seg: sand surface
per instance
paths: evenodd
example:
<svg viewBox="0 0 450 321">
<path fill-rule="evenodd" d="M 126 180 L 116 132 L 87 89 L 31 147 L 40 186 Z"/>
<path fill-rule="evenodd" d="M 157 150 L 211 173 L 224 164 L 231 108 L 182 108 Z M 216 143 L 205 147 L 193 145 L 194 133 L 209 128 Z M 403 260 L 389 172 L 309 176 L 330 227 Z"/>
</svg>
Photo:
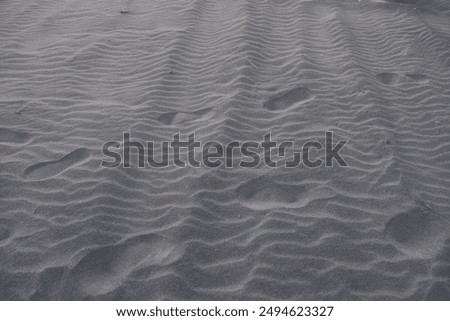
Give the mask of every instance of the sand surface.
<svg viewBox="0 0 450 321">
<path fill-rule="evenodd" d="M 0 300 L 94 299 L 139 300 L 331 299 L 336 300 L 450 299 L 450 2 L 444 0 L 362 1 L 204 0 L 95 0 L 1 0 L 0 5 Z M 312 168 L 230 168 L 101 168 L 103 142 L 120 139 L 126 130 L 142 141 L 167 139 L 176 133 L 195 133 L 200 141 L 260 140 L 269 130 L 274 138 L 317 139 L 330 129 L 339 139 L 350 140 L 343 152 L 349 167 Z"/>
</svg>

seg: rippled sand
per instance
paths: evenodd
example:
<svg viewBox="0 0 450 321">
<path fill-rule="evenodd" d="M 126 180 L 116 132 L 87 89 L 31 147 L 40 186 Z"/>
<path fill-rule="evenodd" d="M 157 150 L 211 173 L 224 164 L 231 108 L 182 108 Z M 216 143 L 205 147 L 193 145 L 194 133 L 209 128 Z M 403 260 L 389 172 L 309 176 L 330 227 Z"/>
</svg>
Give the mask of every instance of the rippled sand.
<svg viewBox="0 0 450 321">
<path fill-rule="evenodd" d="M 206 299 L 343 300 L 450 299 L 450 3 L 444 0 L 360 1 L 207 0 L 97 1 L 4 0 L 0 6 L 0 300 L 111 299 L 119 300 Z M 329 129 L 339 139 L 350 140 L 342 152 L 350 167 L 228 169 L 188 168 L 101 168 L 101 147 L 105 141 L 120 140 L 127 130 L 139 141 L 166 140 L 176 133 L 195 133 L 199 141 L 259 140 L 269 131 L 274 139 L 317 140 Z"/>
</svg>

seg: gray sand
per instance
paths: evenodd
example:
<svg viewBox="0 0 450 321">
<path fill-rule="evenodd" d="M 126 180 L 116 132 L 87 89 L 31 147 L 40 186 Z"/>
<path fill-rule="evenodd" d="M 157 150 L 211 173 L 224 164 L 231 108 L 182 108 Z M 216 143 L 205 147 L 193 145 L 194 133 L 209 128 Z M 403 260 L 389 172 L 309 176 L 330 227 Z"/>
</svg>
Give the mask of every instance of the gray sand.
<svg viewBox="0 0 450 321">
<path fill-rule="evenodd" d="M 362 1 L 352 0 L 173 0 L 90 1 L 0 0 L 0 299 L 5 300 L 168 300 L 312 300 L 450 300 L 450 3 L 445 0 Z M 132 132 L 134 139 L 162 141 L 177 133 L 195 133 L 200 141 L 258 140 L 269 131 L 275 139 L 294 138 L 304 141 L 321 137 L 326 129 L 349 142 L 343 152 L 349 167 L 293 168 L 143 168 L 100 168 L 102 143 L 121 139 L 123 132 Z"/>
</svg>

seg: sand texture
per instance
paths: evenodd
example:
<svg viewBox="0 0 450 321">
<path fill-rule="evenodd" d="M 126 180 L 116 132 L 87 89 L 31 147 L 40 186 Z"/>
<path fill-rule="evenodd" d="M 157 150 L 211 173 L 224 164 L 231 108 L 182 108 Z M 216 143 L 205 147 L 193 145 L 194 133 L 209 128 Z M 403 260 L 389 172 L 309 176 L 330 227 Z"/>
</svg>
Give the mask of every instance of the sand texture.
<svg viewBox="0 0 450 321">
<path fill-rule="evenodd" d="M 0 5 L 0 300 L 439 300 L 450 300 L 450 2 L 443 0 L 362 1 L 354 0 L 172 0 L 94 0 L 1 0 Z M 136 141 L 162 141 L 177 133 L 194 133 L 199 141 L 259 140 L 269 131 L 275 139 L 315 140 L 332 131 L 337 139 L 349 140 L 342 153 L 349 167 L 292 168 L 174 168 L 103 168 L 101 148 L 105 141 L 121 140 L 123 132 L 131 132 Z"/>
</svg>

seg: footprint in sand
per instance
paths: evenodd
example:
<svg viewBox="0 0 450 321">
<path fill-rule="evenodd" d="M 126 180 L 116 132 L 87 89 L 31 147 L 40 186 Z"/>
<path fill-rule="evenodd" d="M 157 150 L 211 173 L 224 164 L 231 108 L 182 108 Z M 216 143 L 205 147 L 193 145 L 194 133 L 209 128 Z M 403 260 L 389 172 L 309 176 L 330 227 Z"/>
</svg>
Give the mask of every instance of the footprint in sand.
<svg viewBox="0 0 450 321">
<path fill-rule="evenodd" d="M 400 77 L 398 74 L 389 72 L 384 72 L 376 75 L 376 78 L 382 83 L 386 85 L 393 85 L 399 82 L 400 78 Z"/>
<path fill-rule="evenodd" d="M 444 280 L 440 281 L 438 281 L 433 284 L 428 291 L 426 298 L 427 301 L 449 301 L 450 299 L 450 286 L 448 285 L 448 281 Z"/>
<path fill-rule="evenodd" d="M 114 245 L 102 247 L 91 251 L 82 258 L 76 265 L 71 272 L 71 277 L 73 282 L 78 289 L 89 295 L 99 295 L 107 293 L 115 289 L 125 280 L 129 274 L 138 269 L 149 268 L 155 268 L 167 266 L 179 260 L 184 254 L 184 247 L 176 242 L 165 237 L 154 234 L 146 234 L 133 237 Z"/>
<path fill-rule="evenodd" d="M 397 214 L 386 223 L 384 231 L 387 238 L 391 240 L 398 249 L 408 255 L 415 257 L 431 257 L 437 254 L 443 246 L 445 242 L 450 236 L 450 223 L 437 213 L 428 208 L 417 207 L 408 211 Z"/>
<path fill-rule="evenodd" d="M 84 162 L 89 158 L 90 154 L 89 150 L 82 148 L 80 148 L 56 160 L 49 161 L 45 162 L 41 162 L 30 166 L 24 171 L 24 176 L 31 179 L 38 180 L 53 177 L 65 171 L 70 168 L 80 164 Z"/>
<path fill-rule="evenodd" d="M 0 128 L 0 143 L 22 144 L 28 143 L 31 139 L 31 135 L 27 133 L 17 131 L 6 128 Z"/>
<path fill-rule="evenodd" d="M 306 188 L 302 186 L 278 183 L 267 178 L 261 177 L 259 178 L 253 179 L 243 184 L 237 188 L 236 192 L 243 205 L 246 207 L 257 210 L 261 210 L 284 207 L 295 207 L 300 198 L 306 193 Z"/>
<path fill-rule="evenodd" d="M 418 0 L 387 0 L 386 2 L 400 3 L 405 4 L 417 4 Z"/>
<path fill-rule="evenodd" d="M 177 112 L 171 112 L 162 114 L 158 119 L 159 122 L 165 125 L 171 125 L 183 123 L 190 121 L 201 121 L 209 119 L 213 116 L 213 112 L 212 108 L 205 108 L 191 113 Z"/>
<path fill-rule="evenodd" d="M 427 83 L 429 80 L 429 78 L 425 75 L 417 73 L 407 73 L 406 76 L 413 81 L 420 83 Z"/>
<path fill-rule="evenodd" d="M 404 74 L 404 76 L 400 74 L 388 72 L 384 72 L 376 75 L 376 78 L 382 83 L 386 85 L 394 85 L 398 83 L 402 80 L 407 80 L 419 83 L 425 83 L 429 81 L 428 77 L 425 75 L 418 73 L 408 73 Z"/>
<path fill-rule="evenodd" d="M 294 107 L 298 104 L 311 100 L 314 96 L 312 92 L 308 88 L 304 87 L 298 87 L 291 90 L 280 94 L 275 96 L 262 105 L 266 109 L 270 111 L 283 111 L 290 108 Z"/>
</svg>

